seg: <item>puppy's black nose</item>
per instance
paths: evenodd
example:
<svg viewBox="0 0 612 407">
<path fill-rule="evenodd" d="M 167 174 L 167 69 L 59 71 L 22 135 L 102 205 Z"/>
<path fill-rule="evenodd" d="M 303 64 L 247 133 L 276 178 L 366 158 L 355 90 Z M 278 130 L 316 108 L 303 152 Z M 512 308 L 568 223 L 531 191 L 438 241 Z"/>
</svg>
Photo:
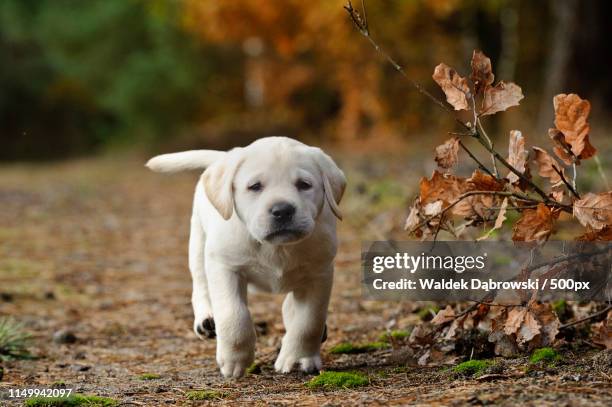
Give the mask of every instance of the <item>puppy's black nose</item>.
<svg viewBox="0 0 612 407">
<path fill-rule="evenodd" d="M 295 206 L 286 202 L 280 202 L 280 203 L 273 204 L 269 211 L 275 220 L 281 222 L 290 220 L 293 216 L 295 214 L 296 210 Z"/>
</svg>

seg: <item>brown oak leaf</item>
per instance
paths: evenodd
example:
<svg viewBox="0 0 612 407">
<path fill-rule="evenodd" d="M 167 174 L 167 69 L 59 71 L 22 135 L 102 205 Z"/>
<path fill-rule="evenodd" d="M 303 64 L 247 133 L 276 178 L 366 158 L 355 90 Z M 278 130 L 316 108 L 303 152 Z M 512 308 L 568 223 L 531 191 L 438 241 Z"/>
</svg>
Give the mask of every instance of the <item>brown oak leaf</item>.
<svg viewBox="0 0 612 407">
<path fill-rule="evenodd" d="M 576 238 L 576 240 L 581 241 L 612 241 L 612 226 L 607 226 L 600 230 L 589 230 L 582 235 Z"/>
<path fill-rule="evenodd" d="M 494 82 L 494 75 L 492 71 L 491 61 L 481 50 L 474 50 L 471 62 L 472 73 L 470 77 L 474 84 L 476 94 L 480 94 L 489 86 Z"/>
<path fill-rule="evenodd" d="M 524 98 L 521 88 L 517 85 L 513 83 L 505 83 L 501 81 L 493 87 L 488 87 L 485 91 L 480 115 L 491 115 L 501 111 L 504 111 L 513 106 L 518 106 L 520 101 Z"/>
<path fill-rule="evenodd" d="M 562 183 L 562 179 L 559 173 L 564 174 L 564 170 L 554 158 L 544 150 L 538 147 L 531 147 L 535 153 L 534 161 L 538 166 L 538 174 L 543 177 L 548 178 L 553 186 Z"/>
<path fill-rule="evenodd" d="M 510 133 L 508 153 L 508 163 L 520 172 L 524 174 L 528 153 L 525 149 L 525 140 L 520 130 L 511 130 Z M 520 179 L 518 175 L 510 171 L 506 177 L 510 183 L 515 183 Z"/>
<path fill-rule="evenodd" d="M 436 147 L 436 151 L 435 160 L 439 167 L 446 169 L 450 168 L 457 164 L 458 160 L 459 143 L 459 139 L 457 137 L 453 137 L 442 144 Z"/>
<path fill-rule="evenodd" d="M 432 179 L 422 178 L 420 182 L 420 205 L 425 205 L 440 200 L 443 202 L 443 208 L 457 200 L 459 196 L 468 191 L 468 187 L 467 182 L 464 178 L 448 174 L 443 174 L 435 170 L 431 178 Z M 463 216 L 467 216 L 472 213 L 471 206 L 467 200 L 463 200 L 451 208 L 450 212 L 456 215 Z"/>
<path fill-rule="evenodd" d="M 572 165 L 575 159 L 577 164 L 579 164 L 579 160 L 574 155 L 571 149 L 571 146 L 566 142 L 562 132 L 555 128 L 550 128 L 548 131 L 549 136 L 554 144 L 553 150 L 558 158 L 562 160 L 566 165 Z"/>
<path fill-rule="evenodd" d="M 600 230 L 606 227 L 612 227 L 612 191 L 598 194 L 590 193 L 585 194 L 581 199 L 574 202 L 573 214 L 583 226 L 586 226 L 596 230 Z"/>
<path fill-rule="evenodd" d="M 473 173 L 471 177 L 467 180 L 470 190 L 487 191 L 502 191 L 504 188 L 504 184 L 498 180 L 491 176 L 483 173 L 477 169 Z"/>
<path fill-rule="evenodd" d="M 536 209 L 527 209 L 523 210 L 521 217 L 514 226 L 512 239 L 515 241 L 536 242 L 541 243 L 547 240 L 551 235 L 553 228 L 553 215 L 549 208 L 544 203 L 539 203 Z"/>
<path fill-rule="evenodd" d="M 468 99 L 470 96 L 470 90 L 468 84 L 467 79 L 460 76 L 455 70 L 443 63 L 441 63 L 435 67 L 433 78 L 442 89 L 446 96 L 448 102 L 456 110 L 466 110 L 469 108 Z"/>
<path fill-rule="evenodd" d="M 586 159 L 591 157 L 596 154 L 596 149 L 590 144 L 589 139 L 590 126 L 587 120 L 590 112 L 590 104 L 588 100 L 582 99 L 576 94 L 559 94 L 554 97 L 553 102 L 555 114 L 555 126 L 564 136 L 566 144 L 569 144 L 574 155 L 581 159 Z"/>
</svg>

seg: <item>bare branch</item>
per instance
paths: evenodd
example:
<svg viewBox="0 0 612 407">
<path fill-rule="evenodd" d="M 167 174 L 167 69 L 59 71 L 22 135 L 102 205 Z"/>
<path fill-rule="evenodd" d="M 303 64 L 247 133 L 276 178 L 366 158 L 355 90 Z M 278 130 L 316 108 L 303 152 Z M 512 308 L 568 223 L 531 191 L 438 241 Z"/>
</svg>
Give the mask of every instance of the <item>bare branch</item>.
<svg viewBox="0 0 612 407">
<path fill-rule="evenodd" d="M 612 310 L 612 304 L 609 304 L 607 307 L 602 310 L 598 312 L 583 318 L 560 326 L 559 329 L 565 329 L 570 327 L 590 320 L 598 317 L 602 315 L 604 315 L 611 310 Z"/>
<path fill-rule="evenodd" d="M 479 168 L 480 169 L 489 175 L 495 178 L 496 178 L 494 174 L 476 158 L 472 152 L 465 146 L 461 140 L 459 140 L 459 144 L 466 153 L 478 164 Z"/>
<path fill-rule="evenodd" d="M 567 180 L 565 177 L 564 173 L 554 165 L 551 166 L 554 170 L 560 177 L 562 181 L 570 192 L 577 198 L 580 199 L 582 198 L 580 196 L 574 188 Z"/>
</svg>

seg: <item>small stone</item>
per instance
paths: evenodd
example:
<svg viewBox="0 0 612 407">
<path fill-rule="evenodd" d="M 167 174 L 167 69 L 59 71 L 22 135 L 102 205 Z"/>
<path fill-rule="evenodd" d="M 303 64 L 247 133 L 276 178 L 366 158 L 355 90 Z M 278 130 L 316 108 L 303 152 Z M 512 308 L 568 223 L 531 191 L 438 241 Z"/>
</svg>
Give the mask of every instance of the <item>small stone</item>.
<svg viewBox="0 0 612 407">
<path fill-rule="evenodd" d="M 85 372 L 90 370 L 91 368 L 91 366 L 83 365 L 73 365 L 72 364 L 71 369 L 77 372 Z"/>
<path fill-rule="evenodd" d="M 53 338 L 53 342 L 57 343 L 58 344 L 71 344 L 76 343 L 77 339 L 76 335 L 72 332 L 68 330 L 64 329 L 63 329 L 54 333 Z"/>
<path fill-rule="evenodd" d="M 0 300 L 4 301 L 5 302 L 12 302 L 14 299 L 13 295 L 9 293 L 5 292 L 1 292 L 0 295 Z"/>
</svg>

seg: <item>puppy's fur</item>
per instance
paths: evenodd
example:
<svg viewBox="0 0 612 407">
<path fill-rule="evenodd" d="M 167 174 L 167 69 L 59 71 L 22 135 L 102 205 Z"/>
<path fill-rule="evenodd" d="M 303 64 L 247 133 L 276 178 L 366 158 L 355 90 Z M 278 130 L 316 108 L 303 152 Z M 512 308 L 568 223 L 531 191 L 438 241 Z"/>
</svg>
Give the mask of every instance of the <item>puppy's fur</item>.
<svg viewBox="0 0 612 407">
<path fill-rule="evenodd" d="M 146 165 L 154 171 L 167 172 L 195 169 L 205 169 L 195 190 L 189 248 L 189 265 L 193 281 L 192 302 L 195 316 L 194 330 L 199 337 L 207 330 L 217 329 L 217 362 L 224 377 L 241 377 L 254 359 L 255 332 L 247 304 L 247 287 L 269 292 L 287 294 L 282 307 L 282 313 L 286 331 L 275 366 L 278 372 L 288 373 L 297 364 L 307 373 L 321 369 L 320 346 L 324 332 L 333 275 L 333 262 L 336 252 L 336 218 L 342 219 L 338 206 L 346 184 L 345 176 L 329 156 L 321 150 L 288 138 L 270 137 L 258 140 L 246 147 L 233 149 L 228 152 L 205 150 L 168 154 L 152 158 Z"/>
</svg>

